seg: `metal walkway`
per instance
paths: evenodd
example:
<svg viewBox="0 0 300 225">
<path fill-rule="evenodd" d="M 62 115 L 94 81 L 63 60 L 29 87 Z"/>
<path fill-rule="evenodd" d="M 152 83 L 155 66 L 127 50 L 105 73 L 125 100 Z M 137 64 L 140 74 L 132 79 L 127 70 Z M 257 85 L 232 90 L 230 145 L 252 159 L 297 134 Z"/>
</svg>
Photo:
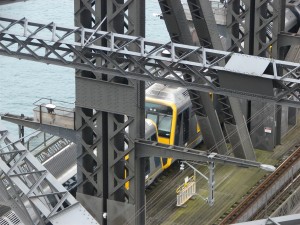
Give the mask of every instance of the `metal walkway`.
<svg viewBox="0 0 300 225">
<path fill-rule="evenodd" d="M 0 189 L 2 201 L 5 204 L 11 207 L 25 224 L 36 224 L 50 221 L 52 224 L 64 224 L 68 223 L 77 224 L 97 224 L 96 220 L 81 206 L 78 202 L 51 174 L 21 143 L 20 140 L 13 139 L 7 129 L 0 125 L 1 158 L 0 160 L 1 176 Z"/>
</svg>

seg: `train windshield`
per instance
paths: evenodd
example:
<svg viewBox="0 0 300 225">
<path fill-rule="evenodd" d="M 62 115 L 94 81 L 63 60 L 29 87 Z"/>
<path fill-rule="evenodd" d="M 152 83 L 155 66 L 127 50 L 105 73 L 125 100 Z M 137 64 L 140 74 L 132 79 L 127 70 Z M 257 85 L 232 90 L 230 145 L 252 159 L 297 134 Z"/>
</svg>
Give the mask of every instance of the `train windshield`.
<svg viewBox="0 0 300 225">
<path fill-rule="evenodd" d="M 170 138 L 171 127 L 172 123 L 172 108 L 170 107 L 158 104 L 146 102 L 145 108 L 146 114 L 146 118 L 150 119 L 154 122 L 156 123 L 158 131 L 158 135 L 162 137 L 165 137 Z"/>
</svg>

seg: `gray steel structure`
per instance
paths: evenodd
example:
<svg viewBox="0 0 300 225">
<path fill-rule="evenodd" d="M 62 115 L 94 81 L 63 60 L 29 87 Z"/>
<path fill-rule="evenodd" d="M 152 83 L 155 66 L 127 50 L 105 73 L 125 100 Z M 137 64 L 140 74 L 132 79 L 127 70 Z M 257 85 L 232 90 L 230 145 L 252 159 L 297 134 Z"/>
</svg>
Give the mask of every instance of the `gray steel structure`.
<svg viewBox="0 0 300 225">
<path fill-rule="evenodd" d="M 269 214 L 271 217 L 275 217 L 294 214 L 295 213 L 299 213 L 300 192 L 300 187 L 295 185 L 290 188 L 293 190 L 293 193 L 286 198 L 275 211 L 269 212 Z"/>
<path fill-rule="evenodd" d="M 251 203 L 243 212 L 239 213 L 239 214 L 234 221 L 237 223 L 240 222 L 244 222 L 249 221 L 256 218 L 254 217 L 260 214 L 258 213 L 265 210 L 267 211 L 265 207 L 275 198 L 279 195 L 280 191 L 286 189 L 290 183 L 296 183 L 294 180 L 297 172 L 295 171 L 299 171 L 300 167 L 300 161 L 297 161 L 293 163 L 293 165 L 289 168 L 285 168 L 284 173 L 277 179 L 269 185 L 267 190 L 263 191 L 260 192 L 260 197 Z M 267 212 L 266 215 L 268 215 Z"/>
<path fill-rule="evenodd" d="M 109 74 L 126 78 L 154 82 L 170 84 L 185 87 L 189 89 L 220 94 L 228 96 L 273 103 L 295 107 L 299 107 L 299 99 L 298 94 L 300 81 L 298 77 L 300 67 L 299 63 L 290 62 L 235 53 L 173 43 L 151 42 L 144 38 L 82 28 L 73 28 L 59 27 L 52 23 L 46 25 L 29 22 L 25 19 L 17 20 L 0 18 L 0 55 L 36 61 L 94 72 Z M 233 81 L 237 79 L 248 83 L 247 88 L 234 82 L 229 83 L 224 87 L 218 87 L 213 82 L 214 77 L 210 80 L 206 78 L 205 68 L 216 70 L 220 79 L 225 76 L 231 76 Z M 274 81 L 281 81 L 284 86 L 280 90 L 261 93 L 264 87 Z M 182 71 L 192 76 L 196 80 L 204 80 L 205 84 L 188 81 L 178 76 L 173 71 Z M 83 54 L 83 49 L 89 49 L 89 57 L 94 56 L 108 61 L 105 65 L 94 65 L 92 60 Z M 208 62 L 210 57 L 217 57 L 219 61 L 228 62 L 223 66 L 219 66 L 216 62 L 212 63 Z M 194 61 L 185 58 L 193 54 L 198 58 L 202 58 L 204 62 Z M 168 56 L 161 56 L 157 54 L 165 48 L 172 53 Z M 74 33 L 81 36 L 80 40 L 72 41 L 68 37 Z M 104 39 L 111 45 L 109 46 L 94 43 L 100 39 Z M 84 35 L 88 35 L 90 40 L 88 45 L 84 45 Z M 134 104 L 128 102 L 124 110 L 129 111 Z M 20 24 L 20 31 L 13 31 L 9 29 Z M 78 78 L 87 83 L 95 82 L 88 78 Z M 95 99 L 85 99 L 89 107 Z M 194 66 L 198 70 L 192 70 L 185 66 Z M 47 32 L 49 36 L 45 38 L 45 33 L 40 35 L 40 31 Z M 129 49 L 130 46 L 139 46 L 139 49 Z M 176 55 L 177 47 L 183 55 Z M 79 58 L 83 61 L 75 61 L 70 57 Z M 122 40 L 123 46 L 115 45 Z M 101 92 L 94 97 L 101 98 Z M 126 101 L 125 95 L 119 101 Z M 283 70 L 282 74 L 278 73 L 278 69 Z M 111 52 L 108 58 L 105 52 Z M 173 74 L 172 78 L 166 75 Z M 267 71 L 271 67 L 273 71 Z M 81 51 L 75 49 L 77 46 Z M 115 107 L 120 108 L 117 104 Z M 110 103 L 108 99 L 106 103 Z"/>
<path fill-rule="evenodd" d="M 248 222 L 236 223 L 236 225 L 292 225 L 299 224 L 300 222 L 300 214 L 293 214 L 295 215 L 290 215 L 278 217 L 270 217 L 265 219 L 252 221 Z"/>
<path fill-rule="evenodd" d="M 86 149 L 93 149 L 102 143 L 100 127 L 102 120 L 97 110 L 104 110 L 95 108 L 95 102 L 101 102 L 107 112 L 117 112 L 121 111 L 130 118 L 125 121 L 125 127 L 132 122 L 134 114 L 131 109 L 136 105 L 127 99 L 131 98 L 136 99 L 136 92 L 125 85 L 114 85 L 102 80 L 102 73 L 140 80 L 145 80 L 184 86 L 190 89 L 213 92 L 235 96 L 246 96 L 252 99 L 264 99 L 264 101 L 274 101 L 283 104 L 299 104 L 297 100 L 283 99 L 294 92 L 297 98 L 299 64 L 229 53 L 227 52 L 189 46 L 173 43 L 165 44 L 149 42 L 142 38 L 116 34 L 80 28 L 71 29 L 58 27 L 54 24 L 47 25 L 31 23 L 25 20 L 16 21 L 1 18 L 1 22 L 7 21 L 6 25 L 1 24 L 0 38 L 1 54 L 13 57 L 35 60 L 94 72 L 96 79 L 88 77 L 76 77 L 78 83 L 77 92 L 79 96 L 77 100 L 77 106 L 91 109 L 94 114 L 90 118 L 82 111 L 80 115 L 87 123 L 80 128 L 76 127 L 81 133 L 88 126 L 92 127 L 93 133 L 92 145 L 84 144 Z M 207 68 L 217 70 L 219 76 L 235 76 L 241 79 L 246 79 L 256 84 L 260 81 L 279 80 L 286 82 L 287 86 L 281 93 L 256 94 L 256 87 L 250 87 L 246 90 L 228 84 L 229 90 L 218 87 L 204 77 L 208 74 L 199 72 Z M 123 94 L 118 101 L 128 103 L 121 105 L 117 104 L 113 106 L 109 100 L 103 98 L 103 94 L 113 94 L 118 91 Z M 177 70 L 189 74 L 195 80 L 205 80 L 204 84 L 187 81 L 179 77 L 173 72 Z M 83 193 L 78 196 L 87 201 L 85 205 L 97 203 L 100 199 Z M 241 68 L 245 60 L 259 66 L 259 70 L 251 68 L 246 71 Z M 219 61 L 229 60 L 223 67 L 209 61 L 209 57 L 217 57 Z M 156 54 L 163 49 L 168 49 L 171 53 L 169 57 L 163 57 Z M 19 34 L 9 29 L 20 23 L 23 31 Z M 195 55 L 197 59 L 202 56 L 203 62 L 187 60 L 187 56 Z M 66 40 L 68 36 L 75 33 L 78 38 L 75 42 Z M 277 72 L 278 67 L 284 67 L 287 72 L 280 76 Z M 103 90 L 97 88 L 95 94 L 90 91 L 95 85 L 99 87 L 106 85 Z M 104 64 L 94 64 L 95 58 L 104 60 Z M 49 33 L 50 37 L 38 36 L 41 31 Z M 162 71 L 162 74 L 150 72 L 149 67 L 154 68 L 158 71 Z M 88 181 L 94 186 L 100 187 L 93 178 Z M 273 66 L 274 71 L 265 73 L 268 66 Z M 172 79 L 164 76 L 170 73 L 174 75 Z M 192 66 L 198 70 L 191 70 L 184 65 Z M 93 176 L 103 168 L 92 167 L 97 170 Z M 97 43 L 100 39 L 104 39 L 106 43 Z M 182 55 L 175 54 L 178 47 Z M 93 151 L 83 154 L 93 156 Z M 292 88 L 288 86 L 291 82 L 295 84 Z M 68 58 L 70 54 L 74 54 L 73 59 Z M 99 160 L 100 154 L 92 160 Z M 116 87 L 113 92 L 108 87 Z M 82 98 L 81 94 L 85 94 L 88 98 Z M 120 153 L 118 160 L 125 155 Z M 114 131 L 121 130 L 120 126 Z M 90 88 L 83 89 L 84 85 Z M 143 173 L 140 177 L 144 180 Z M 85 42 L 87 36 L 89 41 Z M 101 174 L 97 174 L 101 179 Z M 130 158 L 135 159 L 134 155 Z M 86 176 L 91 174 L 85 173 Z"/>
<path fill-rule="evenodd" d="M 210 170 L 209 189 L 210 192 L 208 202 L 211 205 L 214 201 L 214 191 L 215 183 L 213 173 L 214 175 L 214 163 L 224 163 L 238 166 L 255 167 L 268 171 L 274 171 L 275 167 L 257 162 L 221 155 L 214 153 L 209 154 L 205 151 L 201 151 L 184 147 L 172 146 L 168 146 L 144 140 L 135 140 L 136 153 L 136 157 L 140 158 L 156 156 L 163 157 L 172 157 L 176 159 L 190 160 L 197 162 L 206 162 Z M 67 218 L 71 215 L 74 220 L 71 224 L 84 223 L 85 217 L 76 218 L 79 212 L 77 212 L 78 208 L 77 206 L 73 215 L 64 212 L 59 216 L 60 220 L 55 222 L 64 224 L 71 221 Z M 62 172 L 61 169 L 68 174 L 61 180 L 66 180 L 73 173 L 68 170 L 68 165 L 59 166 L 59 162 L 51 160 L 53 162 L 47 162 L 50 171 Z M 0 188 L 3 204 L 15 204 L 14 200 L 10 200 L 9 196 L 6 195 L 6 191 Z M 19 217 L 27 224 L 26 220 L 30 215 L 23 215 L 23 212 L 14 207 L 14 209 Z M 10 120 L 11 121 L 21 125 L 25 120 L 24 117 L 19 119 L 15 117 Z M 45 125 L 42 129 L 48 132 L 54 131 L 52 125 Z M 25 122 L 26 126 L 32 127 L 36 126 L 34 122 Z M 32 214 L 30 208 L 25 210 L 24 213 Z M 72 157 L 74 150 L 71 150 L 71 155 L 68 149 L 67 155 Z M 11 154 L 15 153 L 14 150 L 10 149 L 11 152 L 7 152 L 6 154 Z M 135 213 L 132 217 L 131 223 L 134 223 Z M 87 197 L 85 200 L 88 202 L 93 200 Z M 32 173 L 35 172 L 29 169 L 28 173 Z M 7 119 L 7 116 L 2 116 L 2 118 Z M 59 154 L 62 158 L 66 157 Z M 59 159 L 60 162 L 65 159 Z M 89 222 L 96 223 L 93 220 Z M 73 160 L 67 159 L 68 162 Z M 65 155 L 65 151 L 61 154 Z M 86 211 L 85 214 L 89 214 Z M 95 218 L 98 215 L 94 215 Z M 73 169 L 69 167 L 69 169 Z"/>
<path fill-rule="evenodd" d="M 193 105 L 193 109 L 197 116 L 202 131 L 204 142 L 208 149 L 213 149 L 218 142 L 216 149 L 221 154 L 227 154 L 228 151 L 223 133 L 221 129 L 220 123 L 212 102 L 208 93 L 201 92 L 189 90 L 189 94 Z M 171 41 L 175 43 L 179 43 L 191 45 L 193 44 L 192 38 L 186 18 L 180 0 L 158 0 L 162 11 L 162 15 L 167 26 L 171 40 Z M 191 55 L 186 58 L 196 61 L 199 59 L 195 55 Z M 184 74 L 184 80 L 190 81 L 192 79 L 188 74 Z M 204 85 L 205 81 L 198 80 L 198 82 Z M 179 56 L 181 54 L 180 50 L 176 52 Z M 191 65 L 190 69 L 193 70 L 194 69 Z"/>
<path fill-rule="evenodd" d="M 78 190 L 77 197 L 93 214 L 101 224 L 144 224 L 144 209 L 145 201 L 144 192 L 138 187 L 144 187 L 145 180 L 143 159 L 135 157 L 134 139 L 144 137 L 144 108 L 145 94 L 144 82 L 116 77 L 109 73 L 92 72 L 87 70 L 77 70 L 75 82 L 76 92 L 76 122 L 78 157 Z M 94 1 L 80 0 L 75 0 L 75 25 L 123 34 L 145 36 L 145 0 L 126 1 L 122 0 L 108 1 L 98 0 Z M 96 66 L 106 64 L 105 58 L 91 56 L 88 47 L 83 55 L 90 60 L 91 65 Z M 75 34 L 76 39 L 84 42 L 84 46 L 89 46 L 92 35 L 87 33 L 83 36 Z M 105 46 L 109 45 L 105 39 L 95 41 Z M 130 190 L 124 189 L 126 181 L 130 181 Z M 77 57 L 74 62 L 84 61 L 81 57 Z M 122 46 L 123 42 L 119 41 L 115 46 Z M 125 152 L 125 140 L 127 141 L 128 148 Z M 129 155 L 129 160 L 125 162 L 125 155 Z M 124 178 L 125 169 L 128 177 Z M 101 216 L 108 212 L 108 217 Z M 132 220 L 132 215 L 138 215 Z M 124 131 L 128 127 L 128 134 Z"/>
<path fill-rule="evenodd" d="M 255 154 L 250 137 L 242 112 L 241 105 L 240 101 L 236 98 L 228 97 L 220 95 L 215 96 L 220 106 L 221 116 L 223 120 L 227 135 L 232 147 L 234 155 L 237 157 L 255 160 Z M 213 13 L 211 2 L 207 1 L 193 0 L 188 0 L 187 2 L 189 7 L 194 27 L 197 34 L 200 45 L 212 49 L 223 50 L 219 32 Z M 220 86 L 219 79 L 215 78 L 215 85 Z M 213 74 L 215 71 L 209 71 Z M 174 1 L 171 1 L 173 5 Z M 177 11 L 176 16 L 178 13 L 178 9 Z M 213 58 L 210 59 L 213 61 Z M 224 66 L 224 63 L 221 65 Z"/>
<path fill-rule="evenodd" d="M 227 50 L 253 55 L 274 58 L 278 58 L 278 49 L 277 44 L 278 34 L 282 31 L 284 31 L 285 16 L 285 0 L 274 1 L 272 0 L 232 0 L 227 2 L 227 18 L 228 32 L 231 43 L 231 47 Z"/>
<path fill-rule="evenodd" d="M 278 41 L 278 34 L 282 31 L 284 31 L 285 17 L 285 0 L 280 0 L 276 1 L 270 0 L 230 0 L 227 5 L 227 20 L 228 34 L 231 44 L 229 51 L 241 52 L 245 54 L 254 55 L 278 59 L 283 59 L 283 53 L 279 54 Z M 247 117 L 248 127 L 251 132 L 252 142 L 256 148 L 271 150 L 278 144 L 280 144 L 281 134 L 281 118 L 282 112 L 280 106 L 272 105 L 266 105 L 265 103 L 253 102 L 248 102 L 247 105 L 244 109 L 244 113 Z M 274 87 L 282 88 L 280 80 L 275 87 L 271 83 L 262 90 L 263 91 L 272 92 Z M 256 114 L 256 112 L 261 112 L 260 115 L 256 115 L 256 119 L 251 122 L 250 117 Z M 271 133 L 266 134 L 263 129 L 266 128 L 270 129 Z M 255 129 L 258 125 L 262 127 L 258 129 Z M 241 85 L 248 85 L 242 83 L 241 81 Z"/>
<path fill-rule="evenodd" d="M 15 211 L 25 224 L 45 224 L 49 222 L 56 224 L 66 224 L 66 217 L 71 217 L 67 220 L 72 224 L 98 224 L 96 221 L 87 211 L 56 179 L 25 147 L 20 140 L 13 138 L 7 129 L 0 125 L 0 153 L 1 157 L 0 161 L 1 175 L 0 187 L 1 197 L 1 204 L 7 205 Z"/>
<path fill-rule="evenodd" d="M 268 170 L 269 169 L 276 169 L 270 167 L 270 166 L 247 160 L 242 160 L 232 157 L 220 155 L 215 153 L 209 154 L 205 152 L 192 149 L 182 148 L 174 146 L 173 148 L 167 147 L 163 145 L 159 146 L 155 146 L 152 142 L 141 140 L 136 140 L 137 157 L 148 157 L 154 154 L 162 157 L 165 156 L 170 156 L 196 161 L 208 162 L 209 165 L 213 165 L 215 162 L 226 163 L 242 166 L 257 167 Z M 97 224 L 95 220 L 89 217 L 88 213 L 78 204 L 70 209 L 59 211 L 59 215 L 55 215 L 55 218 L 52 217 L 48 219 L 57 224 L 64 224 L 68 223 L 77 224 L 84 224 L 88 223 Z M 2 190 L 2 186 L 8 184 L 3 179 L 0 183 L 1 198 L 1 203 L 11 206 L 25 224 L 36 224 L 36 222 L 31 223 L 27 221 L 30 218 L 36 219 L 33 214 L 31 207 L 22 209 L 16 206 L 21 203 L 16 204 L 15 200 L 10 198 L 11 191 L 7 191 L 4 186 Z M 16 156 L 17 149 L 23 148 L 25 147 L 17 143 L 21 140 L 15 142 L 7 135 L 7 131 L 0 131 L 1 140 L 4 140 L 6 147 L 0 149 L 2 151 L 7 148 L 8 150 L 1 155 L 4 157 L 10 155 Z M 63 171 L 69 174 L 63 180 L 67 179 L 70 172 L 66 170 L 65 165 L 61 166 L 62 162 L 57 162 L 65 160 L 64 157 L 76 154 L 76 150 L 71 150 L 71 155 L 68 149 L 68 152 L 66 156 L 64 152 L 57 157 L 63 157 L 57 161 L 47 162 L 46 165 L 53 172 L 60 173 L 63 166 Z M 27 166 L 26 174 L 32 179 L 31 175 L 39 172 L 35 171 L 36 166 L 41 170 L 41 167 L 28 152 L 30 158 L 25 156 L 30 166 Z M 12 180 L 10 182 L 15 184 L 23 190 L 24 186 L 20 183 L 21 180 L 14 178 L 17 176 L 23 176 L 25 173 L 11 175 L 11 172 L 7 172 L 6 165 L 0 163 L 0 165 Z M 38 179 L 37 183 L 30 187 L 30 191 L 38 193 L 38 190 L 35 191 L 36 186 L 40 183 L 43 177 Z M 48 178 L 47 182 L 51 185 L 56 188 L 58 184 L 55 181 Z M 213 176 L 211 176 L 210 189 L 212 194 L 214 189 L 214 181 Z M 21 165 L 21 171 L 24 166 L 22 163 L 21 159 L 16 162 Z M 47 218 L 40 218 L 42 224 L 47 221 Z M 14 213 L 8 215 L 10 219 L 13 215 L 18 220 L 18 219 Z M 33 180 L 29 178 L 26 184 L 30 186 L 30 182 L 28 182 Z M 213 195 L 210 195 L 211 204 L 213 202 Z M 41 207 L 40 210 L 44 213 L 45 208 Z M 75 158 L 67 161 L 75 162 Z M 50 174 L 45 168 L 44 173 Z M 45 197 L 53 196 L 48 193 Z M 56 191 L 53 195 L 60 195 Z M 29 198 L 36 198 L 33 196 L 29 196 Z M 48 128 L 53 128 L 49 124 Z M 13 167 L 17 167 L 15 163 Z M 43 196 L 39 196 L 40 200 Z M 32 164 L 35 167 L 31 168 Z M 34 202 L 35 204 L 40 202 Z"/>
</svg>

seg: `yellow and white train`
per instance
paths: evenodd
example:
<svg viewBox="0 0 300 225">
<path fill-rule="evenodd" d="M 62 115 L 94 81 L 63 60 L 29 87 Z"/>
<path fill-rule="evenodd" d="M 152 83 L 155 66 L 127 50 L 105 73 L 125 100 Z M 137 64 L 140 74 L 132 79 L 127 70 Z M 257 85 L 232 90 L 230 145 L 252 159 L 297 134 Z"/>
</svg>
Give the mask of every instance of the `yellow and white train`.
<svg viewBox="0 0 300 225">
<path fill-rule="evenodd" d="M 153 121 L 157 130 L 157 142 L 164 144 L 182 146 L 193 148 L 199 144 L 202 140 L 202 137 L 195 113 L 192 110 L 192 104 L 187 90 L 180 87 L 175 87 L 168 85 L 154 84 L 146 90 L 145 110 L 147 121 Z M 146 186 L 148 186 L 166 169 L 175 161 L 171 158 L 150 157 L 145 160 L 145 168 L 146 172 L 145 176 L 146 180 Z M 151 129 L 154 133 L 154 127 L 146 129 L 145 138 L 149 140 Z M 150 138 L 152 141 L 154 138 Z"/>
<path fill-rule="evenodd" d="M 159 84 L 154 84 L 146 90 L 145 110 L 146 114 L 145 127 L 145 139 L 156 141 L 160 143 L 171 145 L 184 146 L 192 148 L 199 144 L 202 140 L 202 137 L 198 123 L 195 115 L 192 111 L 192 104 L 187 90 L 183 88 Z M 70 146 L 63 151 L 59 155 L 66 153 L 66 156 L 60 158 L 63 160 L 68 160 L 71 162 L 67 165 L 62 164 L 58 167 L 62 175 L 63 181 L 68 189 L 72 189 L 76 183 L 76 149 L 74 144 L 70 144 Z M 162 158 L 153 156 L 145 159 L 145 179 L 146 187 L 150 185 L 160 174 L 172 164 L 174 160 L 171 158 Z M 129 181 L 125 185 L 126 189 L 130 188 Z M 125 160 L 128 160 L 129 156 L 125 156 Z M 125 169 L 125 178 L 127 173 Z M 48 162 L 51 164 L 54 162 Z M 71 153 L 72 157 L 69 156 Z"/>
</svg>

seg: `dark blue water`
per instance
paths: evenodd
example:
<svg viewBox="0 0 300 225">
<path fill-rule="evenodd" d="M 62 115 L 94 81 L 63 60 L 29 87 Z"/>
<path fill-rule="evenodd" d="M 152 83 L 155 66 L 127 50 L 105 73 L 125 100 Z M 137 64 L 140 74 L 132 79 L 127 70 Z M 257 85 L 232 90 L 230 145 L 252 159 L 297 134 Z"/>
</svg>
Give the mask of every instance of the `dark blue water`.
<svg viewBox="0 0 300 225">
<path fill-rule="evenodd" d="M 67 102 L 74 103 L 75 95 L 74 73 L 73 69 L 66 68 L 39 63 L 0 56 L 0 113 L 9 112 L 15 114 L 19 114 L 23 113 L 27 116 L 32 116 L 33 103 L 39 99 L 45 97 Z M 53 21 L 60 26 L 74 27 L 73 7 L 73 0 L 29 0 L 25 2 L 20 2 L 8 5 L 0 5 L 0 17 L 7 17 L 17 19 L 25 17 L 32 21 L 48 24 Z M 154 40 L 167 42 L 169 38 L 163 21 L 152 15 L 156 13 L 160 13 L 160 9 L 156 0 L 146 0 L 146 37 Z M 0 121 L 4 125 L 16 134 L 17 126 L 4 121 Z"/>
</svg>

